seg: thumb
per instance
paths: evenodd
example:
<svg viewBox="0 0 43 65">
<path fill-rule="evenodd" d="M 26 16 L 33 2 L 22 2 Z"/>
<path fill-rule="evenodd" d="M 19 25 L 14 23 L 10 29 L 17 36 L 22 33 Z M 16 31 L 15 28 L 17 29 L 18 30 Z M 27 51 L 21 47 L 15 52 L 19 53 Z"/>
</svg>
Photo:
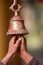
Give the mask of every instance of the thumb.
<svg viewBox="0 0 43 65">
<path fill-rule="evenodd" d="M 19 46 L 22 39 L 23 38 L 19 38 L 16 42 L 15 46 L 18 48 L 18 46 Z"/>
</svg>

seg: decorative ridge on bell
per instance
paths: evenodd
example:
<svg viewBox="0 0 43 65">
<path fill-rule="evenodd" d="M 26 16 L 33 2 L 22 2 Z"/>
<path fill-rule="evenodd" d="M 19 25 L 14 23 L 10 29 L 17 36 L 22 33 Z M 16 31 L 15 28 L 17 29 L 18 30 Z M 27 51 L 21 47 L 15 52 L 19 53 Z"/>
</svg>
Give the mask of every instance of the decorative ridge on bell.
<svg viewBox="0 0 43 65">
<path fill-rule="evenodd" d="M 28 34 L 28 32 L 25 27 L 23 18 L 21 16 L 20 17 L 18 13 L 19 11 L 22 7 L 21 5 L 17 4 L 17 2 L 18 1 L 14 0 L 14 2 L 11 6 L 10 8 L 13 12 L 14 10 L 14 16 L 11 18 L 9 26 L 9 31 L 8 29 L 7 35 L 18 35 L 16 34 L 23 35 L 21 34 L 25 35 L 23 34 Z"/>
<path fill-rule="evenodd" d="M 20 21 L 24 21 L 22 17 L 20 16 L 16 16 L 14 15 L 11 19 L 11 20 Z"/>
</svg>

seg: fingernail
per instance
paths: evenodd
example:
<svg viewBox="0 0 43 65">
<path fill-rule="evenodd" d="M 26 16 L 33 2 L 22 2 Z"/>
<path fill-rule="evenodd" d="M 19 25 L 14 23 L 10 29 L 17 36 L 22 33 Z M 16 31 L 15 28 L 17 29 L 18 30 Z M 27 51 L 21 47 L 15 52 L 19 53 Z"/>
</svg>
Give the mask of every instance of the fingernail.
<svg viewBox="0 0 43 65">
<path fill-rule="evenodd" d="M 19 40 L 22 40 L 20 37 Z"/>
</svg>

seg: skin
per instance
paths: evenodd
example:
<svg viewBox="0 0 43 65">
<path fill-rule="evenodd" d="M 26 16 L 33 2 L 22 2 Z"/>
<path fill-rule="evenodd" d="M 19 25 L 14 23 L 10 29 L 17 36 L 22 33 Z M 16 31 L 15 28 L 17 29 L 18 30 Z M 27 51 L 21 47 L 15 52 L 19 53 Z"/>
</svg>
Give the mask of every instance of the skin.
<svg viewBox="0 0 43 65">
<path fill-rule="evenodd" d="M 33 56 L 27 52 L 26 47 L 26 43 L 25 38 L 21 36 L 21 37 L 18 38 L 16 42 L 15 43 L 16 37 L 12 37 L 9 43 L 8 51 L 6 55 L 1 61 L 4 65 L 7 65 L 5 64 L 9 63 L 10 59 L 14 58 L 16 55 L 17 54 L 23 59 L 26 64 L 30 63 L 30 62 L 33 58 Z M 18 49 L 19 47 L 19 51 Z"/>
</svg>

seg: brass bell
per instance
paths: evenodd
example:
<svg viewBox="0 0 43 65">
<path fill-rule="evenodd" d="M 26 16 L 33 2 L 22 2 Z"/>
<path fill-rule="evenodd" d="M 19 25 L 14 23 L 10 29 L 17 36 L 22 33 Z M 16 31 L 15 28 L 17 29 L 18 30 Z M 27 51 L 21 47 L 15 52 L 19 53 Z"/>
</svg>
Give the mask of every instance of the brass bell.
<svg viewBox="0 0 43 65">
<path fill-rule="evenodd" d="M 28 32 L 25 27 L 24 22 L 24 21 L 21 16 L 18 15 L 18 11 L 23 7 L 15 2 L 17 1 L 15 0 L 14 1 L 14 2 L 10 8 L 10 9 L 14 11 L 14 15 L 11 19 L 9 25 L 9 29 L 7 33 L 7 35 L 18 35 L 16 34 L 21 35 L 28 34 Z"/>
<path fill-rule="evenodd" d="M 20 34 L 18 35 L 28 34 L 28 32 L 25 27 L 24 24 L 24 20 L 19 16 L 15 16 L 10 20 L 9 29 L 7 33 L 7 35 L 15 35 Z"/>
</svg>

